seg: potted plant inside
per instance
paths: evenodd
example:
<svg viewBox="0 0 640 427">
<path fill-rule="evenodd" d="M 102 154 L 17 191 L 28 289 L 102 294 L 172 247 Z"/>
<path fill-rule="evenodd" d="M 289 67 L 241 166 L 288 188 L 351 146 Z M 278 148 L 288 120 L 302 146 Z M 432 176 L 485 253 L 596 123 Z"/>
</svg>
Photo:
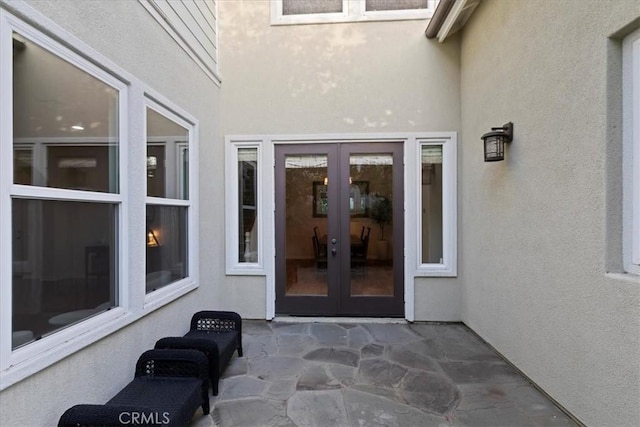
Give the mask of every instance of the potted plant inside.
<svg viewBox="0 0 640 427">
<path fill-rule="evenodd" d="M 387 242 L 384 238 L 384 226 L 391 223 L 392 219 L 392 204 L 391 200 L 384 196 L 378 196 L 373 199 L 369 212 L 370 217 L 380 228 L 380 235 L 377 244 L 377 249 L 378 259 L 385 260 L 388 258 L 388 246 Z"/>
</svg>

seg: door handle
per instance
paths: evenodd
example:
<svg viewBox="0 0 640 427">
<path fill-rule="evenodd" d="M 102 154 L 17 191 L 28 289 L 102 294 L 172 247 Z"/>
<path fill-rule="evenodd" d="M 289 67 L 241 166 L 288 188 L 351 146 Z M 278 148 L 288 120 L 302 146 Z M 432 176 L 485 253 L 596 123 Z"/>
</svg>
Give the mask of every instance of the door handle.
<svg viewBox="0 0 640 427">
<path fill-rule="evenodd" d="M 337 249 L 336 248 L 332 248 L 331 251 L 331 252 L 334 257 L 337 253 Z"/>
</svg>

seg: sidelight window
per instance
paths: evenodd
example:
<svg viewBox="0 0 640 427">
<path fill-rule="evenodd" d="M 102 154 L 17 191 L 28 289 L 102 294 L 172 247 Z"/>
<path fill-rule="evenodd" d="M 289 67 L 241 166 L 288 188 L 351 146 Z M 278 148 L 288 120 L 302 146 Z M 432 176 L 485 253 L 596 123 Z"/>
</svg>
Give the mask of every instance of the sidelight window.
<svg viewBox="0 0 640 427">
<path fill-rule="evenodd" d="M 418 236 L 417 249 L 417 274 L 424 276 L 455 276 L 456 272 L 456 156 L 455 139 L 443 140 L 418 140 L 417 146 L 419 163 L 417 169 L 418 206 L 417 218 L 420 232 Z"/>
</svg>

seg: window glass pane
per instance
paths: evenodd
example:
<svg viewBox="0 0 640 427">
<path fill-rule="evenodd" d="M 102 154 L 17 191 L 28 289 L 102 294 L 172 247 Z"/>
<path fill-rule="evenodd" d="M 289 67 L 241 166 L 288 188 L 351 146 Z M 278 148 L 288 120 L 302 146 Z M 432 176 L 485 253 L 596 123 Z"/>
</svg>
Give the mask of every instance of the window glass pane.
<svg viewBox="0 0 640 427">
<path fill-rule="evenodd" d="M 443 210 L 442 199 L 442 146 L 423 146 L 421 151 L 422 163 L 421 171 L 422 179 L 422 263 L 442 263 L 443 251 L 443 227 L 442 214 Z"/>
<path fill-rule="evenodd" d="M 328 13 L 338 13 L 342 12 L 343 6 L 343 0 L 283 0 L 283 15 L 298 15 L 305 14 Z"/>
<path fill-rule="evenodd" d="M 286 295 L 309 295 L 328 296 L 329 285 L 327 249 L 328 217 L 330 207 L 327 189 L 328 179 L 328 154 L 291 155 L 287 154 L 285 158 L 285 235 Z"/>
<path fill-rule="evenodd" d="M 257 223 L 257 148 L 238 148 L 239 210 L 239 262 L 258 262 L 257 243 L 257 234 L 258 230 Z"/>
<path fill-rule="evenodd" d="M 399 264 L 393 258 L 393 251 L 391 246 L 393 241 L 393 167 L 393 158 L 392 154 L 378 153 L 354 154 L 349 156 L 349 197 L 348 201 L 350 216 L 350 296 L 394 296 L 394 266 Z"/>
<path fill-rule="evenodd" d="M 148 293 L 188 276 L 187 250 L 188 246 L 187 225 L 187 208 L 178 206 L 147 205 L 146 213 L 146 292 Z"/>
<path fill-rule="evenodd" d="M 377 11 L 400 10 L 427 9 L 428 5 L 428 0 L 366 0 L 366 11 Z"/>
<path fill-rule="evenodd" d="M 188 149 L 189 135 L 188 130 L 150 108 L 147 108 L 147 196 L 156 197 L 188 200 Z"/>
<path fill-rule="evenodd" d="M 117 209 L 115 204 L 12 199 L 12 316 L 13 348 L 92 316 L 117 304 L 116 226 Z"/>
<path fill-rule="evenodd" d="M 14 34 L 13 53 L 13 113 L 15 161 L 14 182 L 20 184 L 115 193 L 118 192 L 118 91 L 105 83 L 19 35 Z M 30 156 L 25 156 L 25 146 L 29 148 Z"/>
</svg>

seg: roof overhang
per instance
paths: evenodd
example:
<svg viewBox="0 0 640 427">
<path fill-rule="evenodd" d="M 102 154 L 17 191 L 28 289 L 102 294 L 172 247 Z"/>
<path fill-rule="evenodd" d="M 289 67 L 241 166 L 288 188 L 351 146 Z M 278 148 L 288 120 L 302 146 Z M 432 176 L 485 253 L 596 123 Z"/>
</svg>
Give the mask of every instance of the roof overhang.
<svg viewBox="0 0 640 427">
<path fill-rule="evenodd" d="M 429 23 L 425 32 L 426 37 L 430 39 L 437 38 L 441 44 L 449 35 L 453 34 L 463 27 L 481 0 L 440 0 Z"/>
</svg>

